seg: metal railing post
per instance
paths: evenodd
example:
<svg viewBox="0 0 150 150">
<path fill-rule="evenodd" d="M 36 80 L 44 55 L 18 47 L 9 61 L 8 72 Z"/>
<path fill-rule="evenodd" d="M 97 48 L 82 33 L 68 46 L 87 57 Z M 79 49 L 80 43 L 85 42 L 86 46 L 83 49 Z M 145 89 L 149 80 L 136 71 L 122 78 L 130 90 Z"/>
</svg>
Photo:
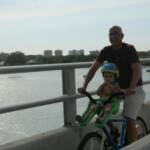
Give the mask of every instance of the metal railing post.
<svg viewBox="0 0 150 150">
<path fill-rule="evenodd" d="M 63 92 L 64 96 L 66 94 L 70 95 L 75 94 L 76 87 L 75 84 L 75 70 L 73 69 L 63 69 L 62 72 L 62 80 Z M 69 100 L 65 100 L 63 101 L 64 115 L 64 124 L 65 126 L 70 125 L 74 125 L 75 123 L 76 107 L 76 99 L 71 99 Z"/>
</svg>

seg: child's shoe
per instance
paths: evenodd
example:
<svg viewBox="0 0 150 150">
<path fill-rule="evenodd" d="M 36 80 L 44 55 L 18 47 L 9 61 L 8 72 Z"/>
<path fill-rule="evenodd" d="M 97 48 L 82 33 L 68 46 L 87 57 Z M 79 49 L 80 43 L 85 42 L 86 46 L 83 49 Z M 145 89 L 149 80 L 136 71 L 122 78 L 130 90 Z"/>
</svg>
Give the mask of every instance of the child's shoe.
<svg viewBox="0 0 150 150">
<path fill-rule="evenodd" d="M 77 115 L 76 116 L 76 121 L 78 121 L 80 123 L 84 121 L 82 117 L 83 116 Z"/>
</svg>

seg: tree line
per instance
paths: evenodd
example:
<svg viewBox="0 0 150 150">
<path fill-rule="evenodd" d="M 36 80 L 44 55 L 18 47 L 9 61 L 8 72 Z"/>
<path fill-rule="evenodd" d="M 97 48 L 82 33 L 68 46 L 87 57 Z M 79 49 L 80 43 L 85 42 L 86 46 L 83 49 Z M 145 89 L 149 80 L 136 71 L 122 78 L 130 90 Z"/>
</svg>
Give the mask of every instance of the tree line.
<svg viewBox="0 0 150 150">
<path fill-rule="evenodd" d="M 83 55 L 79 55 L 75 56 L 77 55 L 71 56 L 72 55 L 62 56 L 55 56 L 47 57 L 43 55 L 26 55 L 22 52 L 13 52 L 8 55 L 4 61 L 3 59 L 4 63 L 4 66 L 22 65 L 37 64 L 47 64 L 62 63 L 77 62 L 81 62 L 92 61 L 97 57 L 93 55 L 86 55 L 88 56 Z M 0 61 L 2 61 L 1 59 Z"/>
<path fill-rule="evenodd" d="M 8 55 L 4 60 L 3 58 L 4 64 L 2 64 L 6 66 L 15 65 L 20 65 L 37 64 L 47 64 L 62 63 L 77 62 L 81 62 L 94 61 L 96 57 L 96 55 L 75 55 L 59 56 L 55 56 L 47 57 L 43 55 L 26 55 L 22 52 L 18 51 L 20 52 L 16 51 L 18 52 L 13 52 L 9 54 Z M 150 58 L 150 51 L 146 51 L 148 52 L 138 52 L 139 57 L 142 58 Z M 2 61 L 1 59 L 0 61 Z"/>
</svg>

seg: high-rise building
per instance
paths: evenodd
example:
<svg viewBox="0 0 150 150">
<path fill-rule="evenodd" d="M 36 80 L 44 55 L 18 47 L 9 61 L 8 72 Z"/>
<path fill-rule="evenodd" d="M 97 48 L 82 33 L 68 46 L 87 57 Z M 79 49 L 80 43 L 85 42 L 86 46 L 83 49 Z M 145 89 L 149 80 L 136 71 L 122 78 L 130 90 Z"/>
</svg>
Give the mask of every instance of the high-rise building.
<svg viewBox="0 0 150 150">
<path fill-rule="evenodd" d="M 52 50 L 44 50 L 44 56 L 47 57 L 51 57 L 52 55 Z"/>
<path fill-rule="evenodd" d="M 63 56 L 63 51 L 61 50 L 55 50 L 55 56 Z"/>
<path fill-rule="evenodd" d="M 81 49 L 77 51 L 77 55 L 84 55 L 84 49 Z"/>
<path fill-rule="evenodd" d="M 76 50 L 74 49 L 69 51 L 69 55 L 84 55 L 84 50 L 83 49 L 79 50 Z"/>
<path fill-rule="evenodd" d="M 98 50 L 93 50 L 95 51 L 89 51 L 89 55 L 96 56 L 100 53 L 99 52 Z"/>
</svg>

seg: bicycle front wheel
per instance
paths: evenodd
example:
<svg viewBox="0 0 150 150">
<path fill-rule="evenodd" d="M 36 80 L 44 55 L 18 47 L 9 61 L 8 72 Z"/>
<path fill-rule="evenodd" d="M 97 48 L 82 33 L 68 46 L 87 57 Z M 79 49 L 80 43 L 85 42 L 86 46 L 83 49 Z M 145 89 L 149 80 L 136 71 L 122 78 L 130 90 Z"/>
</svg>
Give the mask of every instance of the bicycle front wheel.
<svg viewBox="0 0 150 150">
<path fill-rule="evenodd" d="M 139 117 L 137 117 L 136 121 L 137 135 L 138 140 L 139 139 L 145 136 L 146 134 L 147 136 L 147 131 L 148 133 L 147 128 L 147 127 L 145 122 L 143 118 Z"/>
<path fill-rule="evenodd" d="M 79 145 L 77 150 L 104 150 L 104 140 L 103 142 L 102 137 L 99 133 L 95 132 L 90 132 L 92 133 L 89 133 L 83 137 L 83 138 Z"/>
</svg>

